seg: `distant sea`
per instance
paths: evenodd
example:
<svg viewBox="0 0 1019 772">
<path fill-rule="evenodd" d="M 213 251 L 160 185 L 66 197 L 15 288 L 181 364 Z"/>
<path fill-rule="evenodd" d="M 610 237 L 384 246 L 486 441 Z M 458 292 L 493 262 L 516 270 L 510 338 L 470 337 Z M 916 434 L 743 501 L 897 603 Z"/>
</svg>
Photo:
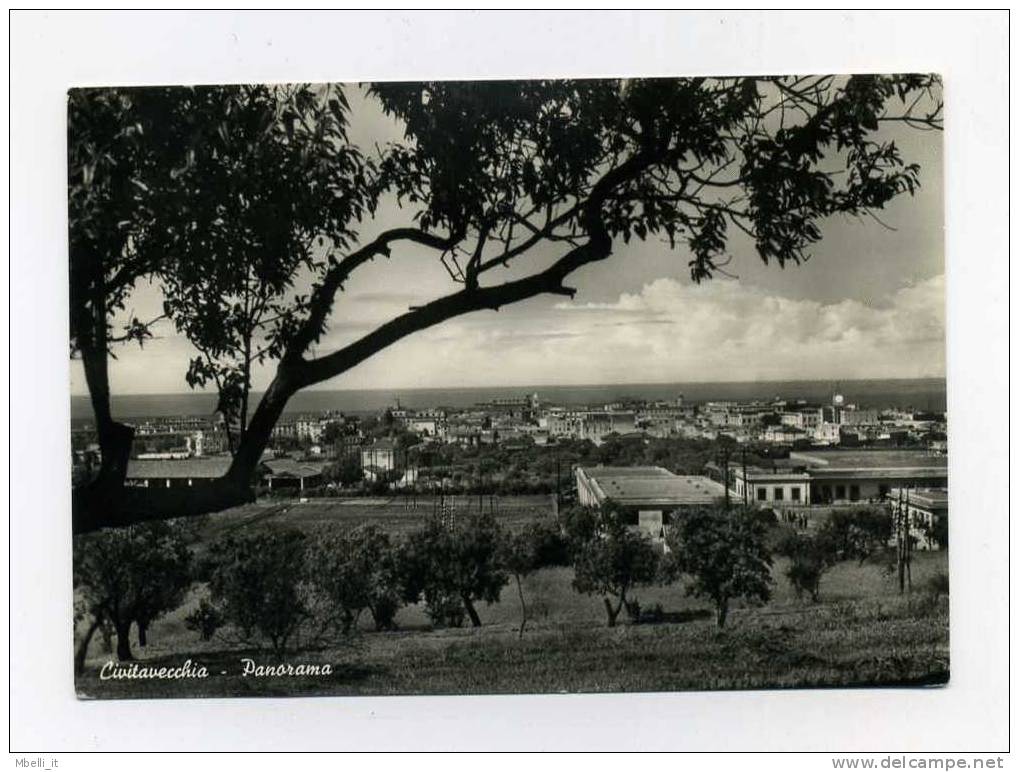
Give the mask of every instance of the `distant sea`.
<svg viewBox="0 0 1019 772">
<path fill-rule="evenodd" d="M 834 381 L 758 381 L 742 382 L 601 385 L 482 387 L 426 389 L 317 390 L 299 392 L 288 403 L 286 413 L 317 413 L 331 410 L 354 414 L 377 412 L 399 400 L 402 407 L 417 409 L 432 407 L 464 408 L 497 398 L 514 397 L 537 392 L 542 401 L 565 405 L 605 404 L 629 398 L 644 400 L 674 399 L 681 395 L 689 402 L 765 399 L 779 397 L 790 400 L 829 401 L 836 386 Z M 838 380 L 837 389 L 849 402 L 865 407 L 894 407 L 938 411 L 946 410 L 946 379 Z M 116 395 L 111 399 L 114 415 L 123 419 L 177 415 L 209 415 L 215 407 L 216 395 L 205 393 L 180 393 L 174 394 Z M 87 396 L 71 396 L 71 420 L 87 420 L 93 417 Z"/>
</svg>

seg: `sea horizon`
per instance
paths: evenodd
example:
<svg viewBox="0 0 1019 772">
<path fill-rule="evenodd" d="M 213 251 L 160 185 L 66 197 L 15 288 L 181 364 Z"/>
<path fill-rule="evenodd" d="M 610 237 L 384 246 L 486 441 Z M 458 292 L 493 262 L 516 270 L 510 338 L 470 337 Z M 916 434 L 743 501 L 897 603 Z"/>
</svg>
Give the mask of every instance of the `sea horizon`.
<svg viewBox="0 0 1019 772">
<path fill-rule="evenodd" d="M 318 413 L 330 410 L 354 414 L 375 412 L 399 403 L 402 407 L 416 409 L 433 407 L 464 408 L 494 399 L 537 393 L 542 401 L 567 405 L 610 403 L 625 399 L 652 400 L 677 399 L 680 395 L 688 402 L 780 398 L 813 402 L 827 401 L 836 390 L 845 396 L 846 401 L 866 407 L 894 407 L 938 411 L 946 410 L 946 378 L 925 378 L 851 379 L 814 379 L 603 384 L 488 386 L 308 390 L 296 393 L 288 403 L 285 414 Z M 177 415 L 207 415 L 213 413 L 217 397 L 214 392 L 178 392 L 161 394 L 118 394 L 111 397 L 113 414 L 120 419 Z M 71 420 L 86 420 L 93 417 L 88 395 L 71 395 Z M 255 405 L 263 392 L 252 392 Z"/>
</svg>

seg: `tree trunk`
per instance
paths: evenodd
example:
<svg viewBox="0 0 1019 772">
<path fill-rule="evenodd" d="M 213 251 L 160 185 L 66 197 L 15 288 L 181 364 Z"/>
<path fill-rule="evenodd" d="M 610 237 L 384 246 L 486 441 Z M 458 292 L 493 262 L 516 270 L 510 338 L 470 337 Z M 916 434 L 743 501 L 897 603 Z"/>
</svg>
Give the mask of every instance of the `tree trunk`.
<svg viewBox="0 0 1019 772">
<path fill-rule="evenodd" d="M 609 599 L 607 598 L 603 598 L 608 620 L 608 627 L 612 628 L 616 626 L 617 617 L 622 607 L 622 602 L 614 609 Z"/>
<path fill-rule="evenodd" d="M 717 608 L 717 624 L 719 628 L 723 628 L 726 622 L 728 613 L 728 600 L 725 600 L 718 603 Z"/>
<path fill-rule="evenodd" d="M 114 491 L 124 484 L 134 433 L 133 428 L 112 419 L 108 373 L 108 356 L 104 340 L 97 344 L 81 346 L 81 356 L 96 424 L 97 439 L 100 447 L 101 463 L 98 476 L 89 486 L 104 491 Z"/>
<path fill-rule="evenodd" d="M 74 660 L 74 676 L 81 676 L 84 671 L 84 667 L 89 645 L 91 640 L 101 624 L 101 617 L 95 616 L 85 635 L 76 648 Z"/>
<path fill-rule="evenodd" d="M 522 586 L 520 574 L 516 573 L 515 576 L 521 608 L 521 622 L 518 635 L 518 639 L 522 639 L 524 633 L 527 620 L 527 610 L 524 595 L 522 590 Z"/>
<path fill-rule="evenodd" d="M 137 621 L 138 635 L 138 642 L 140 647 L 147 647 L 147 630 L 148 622 Z"/>
<path fill-rule="evenodd" d="M 255 411 L 247 425 L 225 478 L 233 485 L 239 487 L 250 488 L 255 477 L 259 463 L 271 437 L 272 432 L 290 397 L 296 390 L 285 376 L 284 366 L 280 365 L 279 371 L 260 401 Z"/>
<path fill-rule="evenodd" d="M 473 627 L 482 627 L 482 622 L 471 600 L 468 596 L 464 595 L 462 599 L 464 606 Z"/>
<path fill-rule="evenodd" d="M 129 620 L 127 623 L 116 623 L 115 626 L 117 641 L 116 651 L 118 660 L 122 662 L 134 660 L 130 645 L 129 633 L 131 624 Z"/>
<path fill-rule="evenodd" d="M 100 622 L 100 630 L 102 642 L 102 649 L 104 653 L 109 654 L 113 652 L 113 645 L 112 641 L 113 633 L 112 628 L 109 622 L 105 620 Z"/>
</svg>

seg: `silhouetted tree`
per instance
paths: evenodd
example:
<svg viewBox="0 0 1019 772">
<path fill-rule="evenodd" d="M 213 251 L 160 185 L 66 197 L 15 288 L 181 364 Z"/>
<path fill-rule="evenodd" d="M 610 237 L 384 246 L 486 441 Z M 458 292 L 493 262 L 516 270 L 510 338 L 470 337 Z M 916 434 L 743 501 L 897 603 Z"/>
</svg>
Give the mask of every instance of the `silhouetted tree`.
<svg viewBox="0 0 1019 772">
<path fill-rule="evenodd" d="M 708 280 L 724 266 L 732 228 L 751 237 L 762 260 L 783 265 L 802 262 L 821 237 L 821 221 L 835 214 L 867 215 L 917 188 L 920 173 L 878 129 L 890 122 L 925 128 L 941 126 L 940 84 L 935 76 L 908 75 L 475 82 L 384 83 L 368 86 L 363 93 L 403 130 L 404 140 L 386 145 L 368 163 L 346 139 L 347 104 L 299 86 L 294 103 L 279 110 L 276 124 L 262 125 L 243 102 L 219 120 L 200 119 L 210 156 L 238 147 L 239 174 L 225 179 L 197 164 L 185 172 L 188 186 L 166 186 L 154 232 L 172 232 L 179 210 L 190 212 L 180 259 L 206 261 L 205 243 L 223 243 L 221 212 L 257 231 L 259 213 L 284 232 L 278 239 L 240 233 L 234 298 L 249 292 L 256 307 L 271 307 L 270 331 L 264 357 L 277 362 L 274 377 L 251 415 L 224 483 L 230 495 L 183 497 L 174 505 L 177 513 L 220 507 L 232 496 L 242 501 L 278 417 L 295 392 L 339 375 L 407 336 L 469 312 L 491 310 L 543 294 L 574 295 L 567 278 L 581 267 L 609 258 L 620 243 L 655 238 L 686 250 L 692 280 Z M 411 246 L 431 253 L 449 276 L 453 291 L 404 312 L 337 350 L 318 353 L 342 285 L 368 261 Z M 204 272 L 188 277 L 172 262 L 170 310 L 178 327 L 202 342 L 224 315 L 209 312 L 209 303 L 173 302 L 204 281 Z M 292 190 L 293 178 L 275 180 L 291 140 L 312 150 L 307 166 L 294 169 L 320 182 L 318 197 Z M 407 221 L 358 243 L 353 231 L 360 220 L 373 215 L 383 195 L 403 206 Z M 159 507 L 93 509 L 80 527 L 166 516 Z M 281 152 L 243 151 L 252 121 Z M 294 270 L 309 278 L 309 293 L 277 291 L 294 282 Z M 245 202 L 264 201 L 282 186 L 279 206 L 247 211 Z M 246 312 L 238 325 L 228 321 L 216 345 L 237 326 L 245 333 L 257 322 Z M 235 355 L 236 336 L 212 359 L 246 363 Z M 133 156 L 114 147 L 119 168 L 134 169 Z M 319 254 L 306 250 L 315 229 L 324 242 Z M 296 243 L 296 251 L 280 250 L 274 266 L 269 249 Z M 514 278 L 495 278 L 503 268 L 515 269 Z M 113 228 L 117 220 L 104 215 L 99 222 Z M 113 122 L 133 126 L 130 113 Z M 179 131 L 171 113 L 166 132 Z M 323 108 L 336 116 L 325 127 Z M 322 152 L 321 133 L 333 150 Z M 528 263 L 537 254 L 552 258 Z"/>
</svg>

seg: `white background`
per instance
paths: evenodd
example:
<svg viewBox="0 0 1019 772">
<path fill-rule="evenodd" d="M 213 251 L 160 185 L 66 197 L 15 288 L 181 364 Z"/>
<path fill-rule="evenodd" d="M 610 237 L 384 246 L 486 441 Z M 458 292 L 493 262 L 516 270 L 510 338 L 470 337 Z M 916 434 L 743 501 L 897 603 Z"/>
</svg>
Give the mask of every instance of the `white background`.
<svg viewBox="0 0 1019 772">
<path fill-rule="evenodd" d="M 130 14 L 15 13 L 10 21 L 10 262 L 10 389 L 11 749 L 27 755 L 85 750 L 618 749 L 996 752 L 1009 748 L 1008 399 L 1008 16 L 1004 13 L 874 12 L 520 13 L 152 13 Z M 72 692 L 67 362 L 65 90 L 77 85 L 503 77 L 862 72 L 938 71 L 945 77 L 948 366 L 952 496 L 951 685 L 921 691 L 883 689 L 571 696 L 261 699 L 79 703 Z M 829 768 L 824 758 L 736 760 L 765 766 Z M 76 758 L 60 767 L 81 768 Z"/>
</svg>

